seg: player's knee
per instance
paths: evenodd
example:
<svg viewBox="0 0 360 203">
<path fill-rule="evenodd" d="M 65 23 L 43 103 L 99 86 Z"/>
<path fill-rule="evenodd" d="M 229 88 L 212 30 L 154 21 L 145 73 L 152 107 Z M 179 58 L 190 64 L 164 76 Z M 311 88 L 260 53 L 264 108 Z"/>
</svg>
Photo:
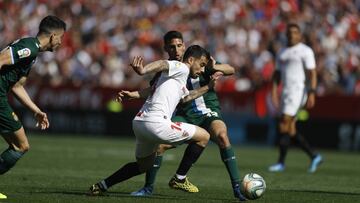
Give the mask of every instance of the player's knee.
<svg viewBox="0 0 360 203">
<path fill-rule="evenodd" d="M 26 153 L 28 150 L 29 152 L 30 146 L 28 143 L 24 143 L 22 144 L 18 147 L 18 151 L 23 152 L 21 153 Z"/>
<path fill-rule="evenodd" d="M 279 129 L 280 133 L 289 133 L 290 131 L 290 124 L 286 121 L 281 121 L 279 125 Z"/>
<path fill-rule="evenodd" d="M 209 133 L 204 130 L 202 131 L 204 131 L 200 137 L 200 138 L 197 142 L 197 144 L 201 146 L 206 147 L 206 145 L 207 145 L 210 138 L 210 137 Z"/>
<path fill-rule="evenodd" d="M 160 144 L 157 150 L 157 154 L 158 156 L 163 154 L 166 150 L 173 148 L 173 146 L 171 145 L 164 144 Z"/>
<path fill-rule="evenodd" d="M 221 149 L 223 149 L 229 146 L 230 146 L 230 144 L 228 136 L 226 132 L 224 131 L 219 133 L 218 133 L 215 139 L 216 142 Z"/>
</svg>

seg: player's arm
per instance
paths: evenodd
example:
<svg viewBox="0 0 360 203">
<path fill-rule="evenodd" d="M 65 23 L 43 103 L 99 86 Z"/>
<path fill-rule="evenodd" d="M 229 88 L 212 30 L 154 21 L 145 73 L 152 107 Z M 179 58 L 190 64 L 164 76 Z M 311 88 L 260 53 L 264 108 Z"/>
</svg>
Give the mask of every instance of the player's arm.
<svg viewBox="0 0 360 203">
<path fill-rule="evenodd" d="M 273 105 L 274 105 L 276 109 L 277 108 L 279 107 L 279 103 L 278 90 L 278 86 L 280 83 L 281 77 L 280 73 L 281 74 L 279 70 L 275 70 L 274 74 L 273 72 L 272 81 L 272 88 L 271 93 Z"/>
<path fill-rule="evenodd" d="M 143 99 L 148 97 L 150 95 L 151 91 L 152 88 L 150 87 L 147 88 L 142 90 L 134 91 L 130 91 L 122 90 L 119 92 L 118 93 L 116 100 L 119 102 L 121 102 L 125 100 L 139 99 Z"/>
<path fill-rule="evenodd" d="M 203 86 L 197 89 L 189 91 L 189 94 L 183 98 L 182 98 L 180 102 L 183 103 L 185 103 L 193 100 L 201 96 L 207 92 L 208 92 L 210 88 L 209 89 L 209 85 L 204 85 L 206 86 Z"/>
<path fill-rule="evenodd" d="M 206 93 L 216 85 L 216 83 L 217 79 L 221 76 L 215 76 L 217 75 L 213 76 L 208 84 L 199 88 L 189 91 L 189 94 L 183 98 L 182 98 L 180 102 L 183 103 L 185 103 L 193 100 L 201 96 Z"/>
<path fill-rule="evenodd" d="M 235 68 L 228 64 L 224 64 L 218 63 L 216 61 L 212 56 L 211 58 L 212 67 L 214 70 L 214 72 L 217 72 L 218 71 L 222 73 L 226 76 L 233 75 L 235 72 Z"/>
<path fill-rule="evenodd" d="M 12 64 L 12 59 L 11 50 L 9 47 L 0 52 L 0 71 L 2 67 L 4 65 L 8 65 Z"/>
<path fill-rule="evenodd" d="M 143 75 L 156 72 L 161 72 L 167 70 L 169 70 L 169 65 L 167 61 L 165 60 L 160 60 L 152 62 L 144 66 L 143 65 L 143 58 L 139 56 L 135 56 L 133 60 L 130 65 L 138 75 Z"/>
<path fill-rule="evenodd" d="M 316 90 L 317 84 L 317 74 L 316 69 L 307 70 L 309 71 L 309 80 L 310 80 L 309 84 L 310 86 L 308 92 L 307 108 L 311 108 L 314 107 L 315 103 Z"/>
<path fill-rule="evenodd" d="M 39 126 L 40 124 L 41 129 L 45 129 L 49 127 L 49 121 L 48 121 L 46 113 L 42 112 L 39 108 L 31 99 L 25 89 L 24 86 L 26 79 L 26 77 L 22 77 L 12 88 L 11 90 L 17 99 L 25 106 L 31 111 L 33 112 L 35 117 L 37 120 L 37 126 Z"/>
<path fill-rule="evenodd" d="M 215 71 L 219 71 L 223 73 L 226 76 L 233 75 L 235 72 L 235 68 L 228 64 L 215 64 L 213 67 L 213 68 Z"/>
</svg>

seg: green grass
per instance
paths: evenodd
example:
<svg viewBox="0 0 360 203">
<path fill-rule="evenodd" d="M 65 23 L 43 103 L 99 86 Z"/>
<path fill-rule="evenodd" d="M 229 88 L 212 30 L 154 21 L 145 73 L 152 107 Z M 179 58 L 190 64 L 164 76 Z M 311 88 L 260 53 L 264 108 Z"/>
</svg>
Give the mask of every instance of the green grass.
<svg viewBox="0 0 360 203">
<path fill-rule="evenodd" d="M 21 161 L 8 173 L 0 177 L 0 191 L 8 195 L 8 199 L 0 202 L 67 202 L 154 202 L 158 203 L 165 202 L 237 202 L 233 197 L 228 176 L 224 166 L 220 160 L 218 149 L 216 145 L 210 145 L 188 175 L 193 183 L 199 187 L 200 192 L 196 194 L 190 194 L 183 192 L 169 189 L 167 185 L 170 178 L 175 172 L 184 150 L 184 146 L 167 152 L 157 178 L 155 195 L 150 198 L 135 198 L 127 195 L 143 185 L 144 175 L 139 176 L 115 186 L 111 189 L 107 196 L 99 197 L 88 197 L 86 193 L 90 185 L 111 174 L 121 166 L 134 158 L 134 139 L 114 139 L 99 137 L 80 137 L 37 135 L 33 135 L 29 138 L 31 145 L 31 149 Z M 307 174 L 307 168 L 309 161 L 302 151 L 291 150 L 288 155 L 286 172 L 274 174 L 266 171 L 267 167 L 277 159 L 277 150 L 273 148 L 235 147 L 236 153 L 241 175 L 251 172 L 257 173 L 263 176 L 267 184 L 267 192 L 256 202 L 269 202 L 273 203 L 280 202 L 360 202 L 360 154 L 329 151 L 321 151 L 325 159 L 324 163 L 316 174 Z M 0 142 L 0 149 L 6 148 L 5 142 Z"/>
</svg>

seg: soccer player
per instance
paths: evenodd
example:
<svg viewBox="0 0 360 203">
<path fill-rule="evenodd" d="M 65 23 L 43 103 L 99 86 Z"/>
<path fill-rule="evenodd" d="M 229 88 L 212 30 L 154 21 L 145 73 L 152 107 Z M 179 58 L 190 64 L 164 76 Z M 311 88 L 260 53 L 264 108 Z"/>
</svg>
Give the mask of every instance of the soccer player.
<svg viewBox="0 0 360 203">
<path fill-rule="evenodd" d="M 67 25 L 60 19 L 54 16 L 47 16 L 40 22 L 39 31 L 36 37 L 23 38 L 15 41 L 9 45 L 0 52 L 0 133 L 9 146 L 0 156 L 0 174 L 3 174 L 10 170 L 16 163 L 29 149 L 29 144 L 23 127 L 19 119 L 8 103 L 7 94 L 11 91 L 17 99 L 33 113 L 39 127 L 43 130 L 47 129 L 49 126 L 49 122 L 47 116 L 31 99 L 24 88 L 25 81 L 38 54 L 45 51 L 52 51 L 61 45 L 62 39 Z"/>
<path fill-rule="evenodd" d="M 318 166 L 322 161 L 322 156 L 319 154 L 315 154 L 306 140 L 296 129 L 296 115 L 300 108 L 306 103 L 306 108 L 312 108 L 315 104 L 315 95 L 317 83 L 316 66 L 313 50 L 302 42 L 302 36 L 300 28 L 297 24 L 288 24 L 286 33 L 288 41 L 288 46 L 284 49 L 280 51 L 277 57 L 277 69 L 274 73 L 273 79 L 272 98 L 274 106 L 280 109 L 281 112 L 281 116 L 279 124 L 280 138 L 279 148 L 280 155 L 277 163 L 269 167 L 269 171 L 274 172 L 280 172 L 285 170 L 285 159 L 291 140 L 295 141 L 310 158 L 311 162 L 308 172 L 312 173 L 315 172 Z M 279 104 L 278 87 L 281 79 L 282 85 L 281 103 Z M 305 77 L 307 72 L 310 77 Z"/>
<path fill-rule="evenodd" d="M 186 174 L 199 157 L 207 144 L 209 139 L 209 135 L 207 131 L 195 125 L 184 123 L 175 123 L 170 120 L 175 109 L 180 100 L 189 94 L 186 84 L 188 76 L 195 78 L 199 76 L 210 59 L 209 53 L 204 49 L 197 45 L 193 45 L 186 50 L 184 55 L 183 62 L 167 60 L 161 60 L 150 63 L 144 67 L 142 57 L 135 57 L 130 65 L 138 75 L 161 72 L 154 85 L 145 103 L 133 121 L 133 130 L 136 137 L 136 162 L 131 162 L 126 164 L 112 175 L 97 183 L 91 186 L 90 191 L 90 195 L 100 195 L 113 185 L 145 172 L 153 166 L 157 148 L 160 143 L 175 145 L 181 144 L 185 142 L 190 142 L 184 154 L 185 159 L 183 159 L 184 165 L 183 169 Z"/>
<path fill-rule="evenodd" d="M 192 99 L 197 98 L 190 102 L 184 102 L 177 108 L 176 116 L 172 118 L 172 122 L 185 122 L 200 126 L 207 130 L 210 134 L 210 139 L 219 146 L 220 155 L 227 170 L 231 180 L 234 196 L 242 200 L 244 199 L 240 192 L 240 178 L 237 166 L 236 158 L 227 134 L 227 128 L 221 117 L 220 106 L 216 93 L 213 88 L 209 89 L 205 89 L 210 80 L 210 76 L 215 73 L 216 74 L 232 75 L 234 72 L 234 68 L 227 64 L 216 64 L 210 63 L 205 68 L 205 72 L 203 73 L 197 79 L 188 78 L 187 85 L 187 89 L 196 89 L 200 87 L 201 92 L 205 91 L 205 94 L 198 98 L 199 95 L 194 95 Z M 146 174 L 145 183 L 144 187 L 137 191 L 131 194 L 135 196 L 148 196 L 152 194 L 156 175 L 162 163 L 162 156 L 165 150 L 172 148 L 172 146 L 166 145 L 160 145 L 157 152 L 154 165 Z M 185 49 L 182 34 L 176 31 L 170 31 L 164 35 L 164 48 L 169 56 L 169 60 L 181 60 Z M 189 192 L 199 192 L 198 188 L 186 179 L 186 174 L 182 169 L 183 167 L 181 163 L 174 177 L 170 180 L 169 185 L 171 188 L 180 189 Z M 140 93 L 134 92 L 123 91 L 119 93 L 119 99 L 131 99 L 141 97 Z"/>
</svg>

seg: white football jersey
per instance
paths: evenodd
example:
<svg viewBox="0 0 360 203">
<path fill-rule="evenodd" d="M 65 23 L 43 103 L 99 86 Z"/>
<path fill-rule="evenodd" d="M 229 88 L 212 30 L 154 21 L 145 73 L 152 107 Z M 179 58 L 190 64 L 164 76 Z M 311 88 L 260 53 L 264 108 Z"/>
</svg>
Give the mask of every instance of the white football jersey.
<svg viewBox="0 0 360 203">
<path fill-rule="evenodd" d="M 293 46 L 285 48 L 280 51 L 278 55 L 276 63 L 277 63 L 276 68 L 281 71 L 281 78 L 284 89 L 290 89 L 294 87 L 305 87 L 305 69 L 312 70 L 310 69 L 315 69 L 316 66 L 314 53 L 312 49 L 308 46 L 302 43 L 299 43 Z"/>
<path fill-rule="evenodd" d="M 170 120 L 175 109 L 180 100 L 189 94 L 189 92 L 186 86 L 187 79 L 189 75 L 189 68 L 184 63 L 177 61 L 167 61 L 169 65 L 169 71 L 163 71 L 160 76 L 152 87 L 153 88 L 151 93 L 148 97 L 145 103 L 142 107 L 140 111 L 137 115 L 134 120 L 155 121 L 159 121 L 159 119 L 168 119 Z"/>
</svg>

